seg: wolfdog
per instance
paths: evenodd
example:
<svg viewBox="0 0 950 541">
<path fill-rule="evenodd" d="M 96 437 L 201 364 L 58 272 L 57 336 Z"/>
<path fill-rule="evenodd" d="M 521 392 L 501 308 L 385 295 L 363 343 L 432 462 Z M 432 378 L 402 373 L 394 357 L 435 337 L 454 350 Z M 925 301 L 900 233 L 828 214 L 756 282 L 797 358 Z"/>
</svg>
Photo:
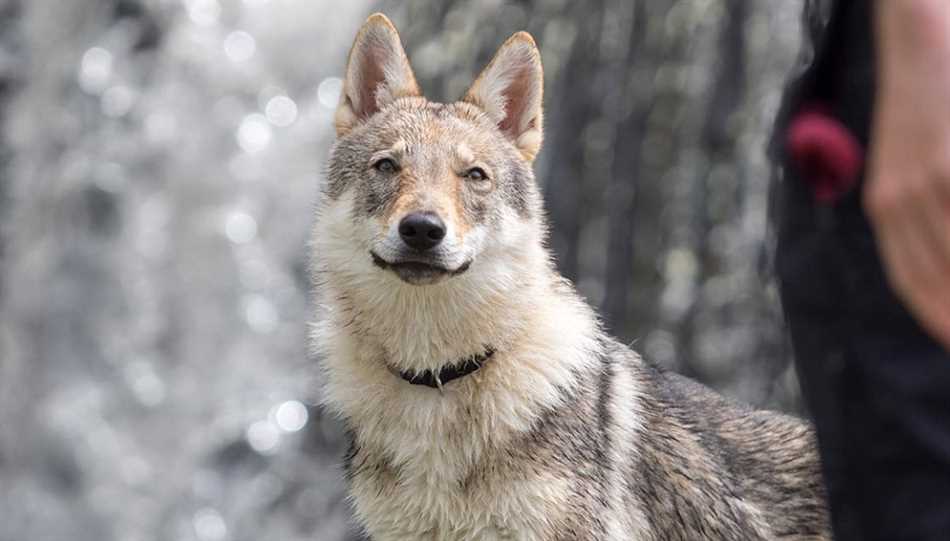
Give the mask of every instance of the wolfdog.
<svg viewBox="0 0 950 541">
<path fill-rule="evenodd" d="M 703 540 L 830 539 L 829 527 L 814 434 L 806 423 L 780 414 L 753 410 L 724 398 L 697 383 L 651 365 L 603 332 L 595 314 L 555 269 L 546 244 L 546 225 L 531 165 L 542 144 L 542 69 L 539 52 L 531 35 L 520 31 L 507 40 L 460 101 L 448 104 L 429 102 L 421 93 L 395 28 L 385 16 L 375 13 L 360 28 L 349 55 L 339 104 L 334 119 L 337 138 L 331 151 L 312 236 L 312 270 L 318 308 L 311 340 L 325 373 L 325 402 L 342 418 L 352 442 L 343 464 L 357 522 L 375 540 Z"/>
</svg>

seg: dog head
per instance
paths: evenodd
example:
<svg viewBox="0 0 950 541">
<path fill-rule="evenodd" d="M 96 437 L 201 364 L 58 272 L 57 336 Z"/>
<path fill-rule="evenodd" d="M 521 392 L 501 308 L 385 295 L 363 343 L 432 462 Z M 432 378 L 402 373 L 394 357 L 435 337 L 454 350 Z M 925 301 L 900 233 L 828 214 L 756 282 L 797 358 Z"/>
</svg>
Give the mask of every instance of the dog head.
<svg viewBox="0 0 950 541">
<path fill-rule="evenodd" d="M 384 16 L 376 13 L 360 28 L 349 55 L 340 101 L 335 116 L 337 140 L 330 155 L 328 176 L 315 241 L 330 252 L 347 252 L 346 259 L 326 264 L 352 266 L 379 273 L 417 287 L 448 281 L 491 258 L 490 254 L 515 250 L 526 240 L 526 229 L 540 230 L 539 199 L 531 167 L 542 141 L 542 71 L 539 52 L 530 34 L 519 32 L 506 41 L 460 101 L 449 104 L 430 102 L 422 96 L 394 25 Z M 334 257 L 318 253 L 316 257 Z"/>
</svg>

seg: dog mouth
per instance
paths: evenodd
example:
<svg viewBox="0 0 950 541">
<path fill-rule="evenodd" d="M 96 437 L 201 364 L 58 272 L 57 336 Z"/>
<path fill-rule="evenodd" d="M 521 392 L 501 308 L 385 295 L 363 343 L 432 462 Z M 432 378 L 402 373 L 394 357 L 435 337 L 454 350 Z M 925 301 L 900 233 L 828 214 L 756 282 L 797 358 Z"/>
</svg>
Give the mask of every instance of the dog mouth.
<svg viewBox="0 0 950 541">
<path fill-rule="evenodd" d="M 370 254 L 375 265 L 382 269 L 392 271 L 404 282 L 414 285 L 427 285 L 436 283 L 444 279 L 462 274 L 470 268 L 471 260 L 467 261 L 455 269 L 450 269 L 438 263 L 416 259 L 408 259 L 390 262 L 385 260 L 376 253 L 371 251 Z"/>
</svg>

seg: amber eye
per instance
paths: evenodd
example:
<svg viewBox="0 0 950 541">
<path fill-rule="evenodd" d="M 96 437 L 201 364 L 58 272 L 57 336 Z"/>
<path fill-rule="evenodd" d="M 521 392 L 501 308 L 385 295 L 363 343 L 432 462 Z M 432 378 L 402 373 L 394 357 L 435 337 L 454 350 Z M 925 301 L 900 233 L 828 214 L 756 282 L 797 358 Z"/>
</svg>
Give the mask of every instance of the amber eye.
<svg viewBox="0 0 950 541">
<path fill-rule="evenodd" d="M 391 174 L 397 171 L 397 165 L 392 159 L 388 158 L 382 158 L 374 163 L 373 167 L 380 172 L 386 174 Z"/>
<path fill-rule="evenodd" d="M 488 176 L 484 170 L 478 167 L 474 167 L 466 172 L 464 176 L 468 179 L 474 181 L 483 181 L 488 180 Z"/>
</svg>

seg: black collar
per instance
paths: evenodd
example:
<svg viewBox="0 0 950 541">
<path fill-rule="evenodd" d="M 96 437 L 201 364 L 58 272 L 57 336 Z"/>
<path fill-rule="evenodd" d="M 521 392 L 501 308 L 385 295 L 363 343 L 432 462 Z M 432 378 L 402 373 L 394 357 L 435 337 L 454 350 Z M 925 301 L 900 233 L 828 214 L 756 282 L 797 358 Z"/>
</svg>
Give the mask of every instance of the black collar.
<svg viewBox="0 0 950 541">
<path fill-rule="evenodd" d="M 399 372 L 399 376 L 404 380 L 415 385 L 424 385 L 433 388 L 441 389 L 446 384 L 453 380 L 469 375 L 478 370 L 495 352 L 493 348 L 486 348 L 485 352 L 481 354 L 477 354 L 441 368 L 436 375 L 430 369 L 417 374 L 408 372 Z"/>
</svg>

